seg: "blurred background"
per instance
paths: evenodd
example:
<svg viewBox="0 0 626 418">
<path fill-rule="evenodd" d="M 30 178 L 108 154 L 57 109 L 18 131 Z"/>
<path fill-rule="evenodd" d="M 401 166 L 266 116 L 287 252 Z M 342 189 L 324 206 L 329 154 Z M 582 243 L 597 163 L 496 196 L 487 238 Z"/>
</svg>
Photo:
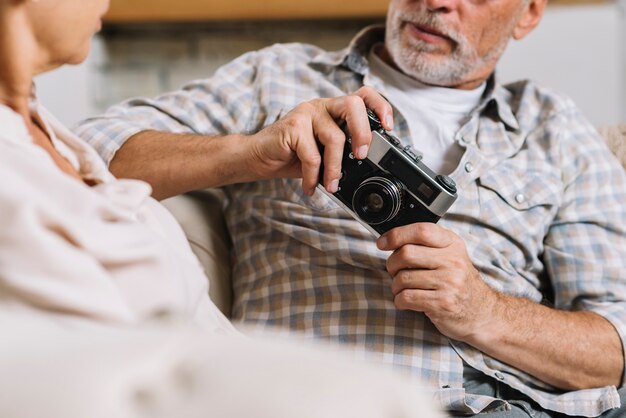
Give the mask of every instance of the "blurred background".
<svg viewBox="0 0 626 418">
<path fill-rule="evenodd" d="M 343 48 L 360 29 L 369 24 L 383 22 L 388 0 L 264 0 L 113 0 L 102 31 L 96 36 L 89 58 L 81 66 L 67 67 L 37 78 L 38 92 L 43 103 L 66 124 L 72 125 L 82 118 L 103 111 L 109 106 L 132 96 L 151 96 L 177 88 L 193 79 L 208 77 L 221 65 L 246 52 L 279 42 L 307 42 L 332 50 Z M 626 122 L 626 0 L 549 0 L 549 5 L 541 25 L 524 40 L 511 43 L 498 68 L 499 80 L 506 81 L 528 78 L 571 96 L 596 127 Z"/>
</svg>

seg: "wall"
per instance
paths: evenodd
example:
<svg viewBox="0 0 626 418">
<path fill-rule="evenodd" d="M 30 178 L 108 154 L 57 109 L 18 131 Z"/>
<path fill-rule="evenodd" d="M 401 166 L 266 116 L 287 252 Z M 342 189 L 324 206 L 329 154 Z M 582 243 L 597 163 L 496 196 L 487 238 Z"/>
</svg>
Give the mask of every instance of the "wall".
<svg viewBox="0 0 626 418">
<path fill-rule="evenodd" d="M 128 26 L 121 28 L 109 29 L 96 38 L 88 61 L 79 67 L 68 68 L 40 77 L 37 83 L 41 100 L 67 124 L 101 111 L 110 105 L 132 96 L 150 96 L 178 87 L 188 80 L 209 76 L 218 66 L 247 51 L 277 42 L 310 42 L 329 49 L 342 49 L 360 28 L 374 21 L 364 20 L 347 23 L 334 21 L 310 22 L 193 24 L 160 26 Z M 498 71 L 501 80 L 506 81 L 521 78 L 532 78 L 543 84 L 572 96 L 594 124 L 602 125 L 626 122 L 626 30 L 624 8 L 625 0 L 621 6 L 617 3 L 583 6 L 550 6 L 539 28 L 522 41 L 512 43 L 503 58 Z"/>
<path fill-rule="evenodd" d="M 603 5 L 571 6 L 558 6 L 550 7 L 539 26 L 526 38 L 518 42 L 513 41 L 505 53 L 499 66 L 500 75 L 503 80 L 514 80 L 524 78 L 530 78 L 572 97 L 582 109 L 585 115 L 597 125 L 613 124 L 626 121 L 626 22 L 624 2 Z"/>
</svg>

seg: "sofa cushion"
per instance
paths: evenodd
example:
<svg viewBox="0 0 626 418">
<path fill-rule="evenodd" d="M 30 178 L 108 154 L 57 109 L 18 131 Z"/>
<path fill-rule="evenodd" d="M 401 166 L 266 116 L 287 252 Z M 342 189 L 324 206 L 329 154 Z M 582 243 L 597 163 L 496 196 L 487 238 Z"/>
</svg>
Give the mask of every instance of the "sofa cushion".
<svg viewBox="0 0 626 418">
<path fill-rule="evenodd" d="M 599 130 L 602 135 L 607 143 L 612 152 L 616 155 L 626 169 L 626 124 L 621 124 L 602 128 Z"/>
<path fill-rule="evenodd" d="M 180 224 L 188 239 L 192 249 L 202 265 L 209 280 L 209 295 L 218 308 L 228 317 L 230 317 L 232 296 L 230 252 L 231 244 L 225 223 L 222 211 L 223 194 L 219 190 L 207 189 L 192 192 L 165 200 L 161 202 L 174 216 Z"/>
</svg>

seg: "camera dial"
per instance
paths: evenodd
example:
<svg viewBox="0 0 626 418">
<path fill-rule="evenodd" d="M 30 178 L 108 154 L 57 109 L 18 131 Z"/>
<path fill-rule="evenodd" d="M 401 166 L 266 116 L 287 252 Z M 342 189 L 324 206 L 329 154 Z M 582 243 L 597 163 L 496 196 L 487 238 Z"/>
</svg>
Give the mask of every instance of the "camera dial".
<svg viewBox="0 0 626 418">
<path fill-rule="evenodd" d="M 380 120 L 376 114 L 370 109 L 368 107 L 367 112 L 368 118 L 371 130 L 374 131 L 382 129 L 382 124 Z"/>
<path fill-rule="evenodd" d="M 396 180 L 381 176 L 374 176 L 363 181 L 355 190 L 352 201 L 352 206 L 356 214 L 364 221 L 369 224 L 374 225 L 380 224 L 388 221 L 392 219 L 398 214 L 401 207 L 404 190 L 403 185 Z"/>
</svg>

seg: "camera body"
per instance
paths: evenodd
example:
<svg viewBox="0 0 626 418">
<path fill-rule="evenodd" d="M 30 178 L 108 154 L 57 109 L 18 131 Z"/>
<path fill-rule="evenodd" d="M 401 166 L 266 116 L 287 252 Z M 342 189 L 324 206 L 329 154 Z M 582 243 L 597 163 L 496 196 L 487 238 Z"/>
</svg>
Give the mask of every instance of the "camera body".
<svg viewBox="0 0 626 418">
<path fill-rule="evenodd" d="M 339 184 L 339 190 L 335 193 L 328 193 L 322 185 L 324 167 L 320 168 L 319 188 L 347 211 L 377 237 L 392 228 L 418 222 L 429 222 L 436 223 L 446 212 L 457 198 L 456 186 L 453 180 L 447 176 L 436 174 L 422 162 L 422 157 L 408 147 L 402 147 L 398 139 L 386 133 L 376 115 L 368 108 L 368 115 L 372 132 L 372 139 L 367 158 L 359 160 L 352 154 L 350 138 L 346 141 L 342 161 L 342 174 Z"/>
</svg>

